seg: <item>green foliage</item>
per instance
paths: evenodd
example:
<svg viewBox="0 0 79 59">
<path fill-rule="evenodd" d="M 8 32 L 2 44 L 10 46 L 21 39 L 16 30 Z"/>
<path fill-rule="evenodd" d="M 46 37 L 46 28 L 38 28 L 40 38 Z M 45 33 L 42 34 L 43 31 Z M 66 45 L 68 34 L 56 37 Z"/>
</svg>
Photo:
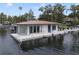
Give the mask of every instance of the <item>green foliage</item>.
<svg viewBox="0 0 79 59">
<path fill-rule="evenodd" d="M 32 9 L 31 11 L 30 9 L 29 13 L 26 13 L 22 15 L 18 16 L 10 16 L 3 14 L 5 13 L 0 13 L 0 23 L 3 24 L 7 24 L 5 23 L 10 24 L 14 24 L 18 22 L 28 21 L 26 20 L 28 19 L 28 20 L 32 19 L 31 20 L 35 19 L 33 13 Z M 29 19 L 28 18 L 29 17 Z"/>
<path fill-rule="evenodd" d="M 64 6 L 63 6 L 60 4 L 55 4 L 54 6 L 50 5 L 48 5 L 44 7 L 40 7 L 39 10 L 40 11 L 43 13 L 39 16 L 39 19 L 45 19 L 49 21 L 62 22 L 64 16 L 63 11 L 64 13 Z"/>
<path fill-rule="evenodd" d="M 0 13 L 0 23 L 3 24 L 5 20 L 6 21 L 7 20 L 7 16 L 3 13 Z"/>
<path fill-rule="evenodd" d="M 41 10 L 42 14 L 40 14 L 38 19 L 41 20 L 52 21 L 62 23 L 64 26 L 65 27 L 66 27 L 65 24 L 63 24 L 63 21 L 65 17 L 69 17 L 74 19 L 72 23 L 72 25 L 78 25 L 79 23 L 79 5 L 71 5 L 71 6 L 68 10 L 72 11 L 71 12 L 70 14 L 66 15 L 64 14 L 64 10 L 66 10 L 65 6 L 61 5 L 63 4 L 58 4 L 58 3 L 54 5 L 52 5 L 50 4 L 46 6 L 41 6 L 39 9 L 40 12 Z M 34 20 L 35 18 L 34 14 L 31 8 L 29 11 L 29 12 L 22 15 L 16 16 L 12 16 L 8 15 L 10 16 L 3 14 L 5 13 L 0 13 L 0 23 L 3 24 L 7 23 L 11 24 L 15 24 L 15 23 L 29 20 Z M 19 9 L 21 13 L 21 10 L 23 10 L 23 7 L 19 6 L 21 7 L 18 7 L 18 11 Z"/>
</svg>

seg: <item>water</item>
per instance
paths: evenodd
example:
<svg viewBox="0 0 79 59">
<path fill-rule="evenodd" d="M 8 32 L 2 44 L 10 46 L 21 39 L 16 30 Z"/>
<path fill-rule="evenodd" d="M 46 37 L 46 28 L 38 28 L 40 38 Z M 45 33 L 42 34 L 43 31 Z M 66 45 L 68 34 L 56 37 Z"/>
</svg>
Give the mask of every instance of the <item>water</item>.
<svg viewBox="0 0 79 59">
<path fill-rule="evenodd" d="M 56 41 L 54 38 L 54 41 L 52 45 L 50 46 L 51 45 L 45 46 L 40 47 L 42 46 L 37 47 L 39 48 L 34 48 L 30 50 L 26 51 L 24 51 L 20 48 L 18 44 L 10 35 L 10 33 L 11 35 L 10 30 L 7 30 L 3 32 L 0 32 L 0 54 L 3 55 L 63 55 L 67 54 L 68 55 L 75 54 L 79 54 L 79 37 L 78 33 L 70 34 L 72 33 L 66 34 L 64 35 L 62 43 L 61 40 L 56 39 Z"/>
<path fill-rule="evenodd" d="M 65 54 L 70 54 L 71 53 L 71 49 L 74 49 L 72 48 L 73 44 L 73 36 L 70 34 L 64 36 L 63 45 Z"/>
</svg>

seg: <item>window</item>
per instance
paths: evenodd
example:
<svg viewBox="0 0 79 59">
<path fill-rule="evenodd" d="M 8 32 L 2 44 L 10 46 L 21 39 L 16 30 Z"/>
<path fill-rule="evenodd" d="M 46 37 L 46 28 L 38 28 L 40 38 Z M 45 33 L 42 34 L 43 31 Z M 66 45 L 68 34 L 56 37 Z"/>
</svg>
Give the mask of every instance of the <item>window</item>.
<svg viewBox="0 0 79 59">
<path fill-rule="evenodd" d="M 56 26 L 52 26 L 52 30 L 56 30 Z"/>
<path fill-rule="evenodd" d="M 29 29 L 30 33 L 39 33 L 40 32 L 39 28 L 40 30 L 39 26 L 30 26 Z"/>
<path fill-rule="evenodd" d="M 51 32 L 51 25 L 48 25 L 48 32 Z"/>
<path fill-rule="evenodd" d="M 30 33 L 32 33 L 32 26 L 30 26 L 30 27 L 29 30 L 30 28 Z"/>
<path fill-rule="evenodd" d="M 39 26 L 37 26 L 37 33 L 39 33 Z"/>
<path fill-rule="evenodd" d="M 34 33 L 36 33 L 36 26 L 34 26 Z"/>
</svg>

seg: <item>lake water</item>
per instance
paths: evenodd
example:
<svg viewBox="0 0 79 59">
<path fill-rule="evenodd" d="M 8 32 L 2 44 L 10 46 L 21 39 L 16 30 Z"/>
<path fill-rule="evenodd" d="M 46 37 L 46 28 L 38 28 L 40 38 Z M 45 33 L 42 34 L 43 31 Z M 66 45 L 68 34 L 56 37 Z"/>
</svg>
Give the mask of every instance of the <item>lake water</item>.
<svg viewBox="0 0 79 59">
<path fill-rule="evenodd" d="M 66 34 L 64 35 L 62 44 L 57 43 L 59 42 L 57 39 L 56 44 L 54 41 L 55 44 L 51 46 L 46 46 L 35 48 L 32 49 L 27 51 L 21 50 L 21 49 L 18 44 L 10 35 L 10 33 L 11 35 L 10 30 L 8 30 L 4 32 L 0 32 L 0 54 L 3 55 L 70 55 L 74 54 L 72 55 L 76 54 L 74 55 L 79 54 L 79 37 L 78 33 L 70 34 L 72 33 Z"/>
</svg>

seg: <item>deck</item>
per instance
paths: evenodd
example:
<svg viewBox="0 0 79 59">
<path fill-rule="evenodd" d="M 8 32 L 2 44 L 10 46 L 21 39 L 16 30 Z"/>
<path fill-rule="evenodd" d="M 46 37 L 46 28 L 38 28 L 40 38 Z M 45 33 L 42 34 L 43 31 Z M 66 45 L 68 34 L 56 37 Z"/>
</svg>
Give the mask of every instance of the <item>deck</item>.
<svg viewBox="0 0 79 59">
<path fill-rule="evenodd" d="M 52 33 L 36 33 L 28 35 L 22 35 L 15 33 L 17 34 L 12 34 L 10 35 L 16 39 L 16 40 L 20 42 L 30 40 L 38 39 L 39 38 L 48 37 L 52 36 Z"/>
<path fill-rule="evenodd" d="M 37 39 L 45 37 L 49 37 L 53 35 L 55 36 L 61 34 L 63 34 L 74 31 L 78 31 L 79 29 L 79 28 L 73 28 L 71 29 L 70 27 L 69 29 L 65 29 L 61 31 L 55 31 L 51 33 L 35 33 L 28 35 L 22 35 L 15 33 L 16 34 L 11 34 L 12 37 L 16 39 L 16 40 L 20 42 L 24 41 Z"/>
</svg>

